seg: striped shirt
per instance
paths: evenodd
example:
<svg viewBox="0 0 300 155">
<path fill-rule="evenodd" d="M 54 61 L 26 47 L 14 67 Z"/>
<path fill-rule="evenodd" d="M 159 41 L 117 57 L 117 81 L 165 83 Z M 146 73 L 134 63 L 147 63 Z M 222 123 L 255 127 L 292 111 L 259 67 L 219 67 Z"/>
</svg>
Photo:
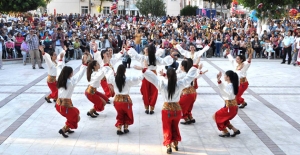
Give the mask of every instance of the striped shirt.
<svg viewBox="0 0 300 155">
<path fill-rule="evenodd" d="M 29 50 L 38 50 L 39 48 L 39 39 L 37 35 L 33 35 L 32 39 L 29 34 L 28 36 L 27 34 L 26 40 L 28 43 Z"/>
</svg>

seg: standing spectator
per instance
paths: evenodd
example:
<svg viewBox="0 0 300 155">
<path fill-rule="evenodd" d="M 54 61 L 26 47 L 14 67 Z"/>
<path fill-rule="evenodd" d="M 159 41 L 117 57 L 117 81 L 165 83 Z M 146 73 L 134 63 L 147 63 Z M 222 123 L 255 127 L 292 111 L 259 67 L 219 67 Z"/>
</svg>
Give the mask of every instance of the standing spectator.
<svg viewBox="0 0 300 155">
<path fill-rule="evenodd" d="M 23 56 L 23 65 L 26 65 L 26 60 L 29 50 L 29 48 L 27 43 L 24 39 L 23 41 L 20 48 L 21 50 L 21 52 Z"/>
<path fill-rule="evenodd" d="M 2 51 L 3 47 L 2 49 L 3 42 L 4 40 L 2 36 L 0 34 L 0 70 L 3 70 L 2 58 L 3 50 Z M 2 19 L 1 22 L 3 21 Z"/>
<path fill-rule="evenodd" d="M 79 38 L 76 38 L 74 44 L 74 59 L 77 60 L 75 59 L 80 59 L 82 56 L 82 51 L 80 47 L 80 45 Z"/>
<path fill-rule="evenodd" d="M 292 36 L 291 36 L 293 32 L 294 31 L 290 30 L 289 31 L 287 35 L 287 36 L 284 37 L 283 41 L 283 45 L 284 51 L 283 60 L 281 64 L 285 64 L 286 58 L 287 53 L 288 55 L 288 66 L 291 62 L 291 58 L 292 60 L 291 53 L 292 47 L 291 47 L 293 43 L 294 40 Z"/>
<path fill-rule="evenodd" d="M 297 63 L 297 59 L 299 59 L 298 56 L 299 58 L 300 43 L 300 29 L 297 29 L 297 36 L 295 38 L 295 45 L 294 49 L 293 62 L 294 60 L 293 65 L 296 66 L 297 64 L 300 65 L 298 61 Z"/>
<path fill-rule="evenodd" d="M 64 40 L 65 40 L 64 36 L 62 32 L 62 29 L 60 28 L 58 28 L 56 33 L 55 31 L 54 34 L 52 36 L 52 47 L 56 48 L 55 49 L 55 51 L 57 54 L 58 56 L 63 50 L 64 44 Z"/>
<path fill-rule="evenodd" d="M 32 68 L 35 69 L 35 64 L 37 60 L 38 65 L 40 69 L 44 69 L 41 64 L 41 62 L 39 50 L 39 39 L 37 35 L 36 36 L 35 31 L 36 30 L 32 29 L 31 28 L 29 36 L 28 34 L 26 38 L 26 42 L 28 42 L 29 47 L 29 51 L 31 59 L 32 64 Z M 36 60 L 35 62 L 34 59 L 36 59 Z"/>
<path fill-rule="evenodd" d="M 139 29 L 138 31 L 137 29 L 135 36 L 135 42 L 136 48 L 135 48 L 138 53 L 140 53 L 141 38 L 141 36 L 142 36 Z"/>
</svg>

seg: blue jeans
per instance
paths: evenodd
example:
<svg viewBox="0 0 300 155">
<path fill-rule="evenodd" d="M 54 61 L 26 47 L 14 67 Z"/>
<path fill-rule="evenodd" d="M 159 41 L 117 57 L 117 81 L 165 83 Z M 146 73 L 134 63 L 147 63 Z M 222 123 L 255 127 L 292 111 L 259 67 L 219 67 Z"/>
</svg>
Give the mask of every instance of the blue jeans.
<svg viewBox="0 0 300 155">
<path fill-rule="evenodd" d="M 2 52 L 2 47 L 0 47 L 1 48 L 0 51 L 0 70 L 2 67 L 2 56 L 3 50 Z"/>
<path fill-rule="evenodd" d="M 140 44 L 136 44 L 136 46 L 135 50 L 140 54 L 140 50 L 141 48 Z"/>
<path fill-rule="evenodd" d="M 216 56 L 220 56 L 221 49 L 222 45 L 222 43 L 216 43 Z"/>
<path fill-rule="evenodd" d="M 23 58 L 23 63 L 26 62 L 27 54 L 27 52 L 23 51 L 21 51 Z"/>
</svg>

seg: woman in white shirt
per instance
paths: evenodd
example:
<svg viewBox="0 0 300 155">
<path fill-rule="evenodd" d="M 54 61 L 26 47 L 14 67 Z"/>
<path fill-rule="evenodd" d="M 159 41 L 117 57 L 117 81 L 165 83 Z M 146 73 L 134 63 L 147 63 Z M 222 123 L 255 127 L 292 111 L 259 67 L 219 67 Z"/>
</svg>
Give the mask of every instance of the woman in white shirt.
<svg viewBox="0 0 300 155">
<path fill-rule="evenodd" d="M 61 73 L 58 78 L 57 82 L 58 92 L 58 97 L 56 106 L 55 106 L 57 111 L 63 116 L 66 117 L 67 120 L 64 127 L 58 131 L 65 138 L 69 137 L 64 133 L 68 132 L 69 133 L 73 133 L 74 131 L 69 130 L 72 129 L 77 129 L 79 120 L 80 120 L 79 111 L 76 107 L 73 106 L 71 98 L 75 87 L 81 79 L 85 73 L 87 68 L 88 56 L 84 54 L 83 59 L 83 64 L 80 69 L 78 73 L 74 76 L 73 75 L 73 70 L 70 66 L 66 66 L 62 69 Z"/>
<path fill-rule="evenodd" d="M 164 138 L 163 145 L 167 147 L 167 154 L 171 154 L 172 150 L 171 145 L 173 143 L 174 150 L 178 151 L 178 141 L 181 141 L 181 137 L 178 125 L 182 115 L 182 111 L 179 103 L 178 103 L 180 99 L 180 95 L 183 89 L 190 85 L 190 83 L 194 80 L 198 73 L 195 64 L 189 71 L 186 76 L 182 79 L 177 81 L 176 71 L 170 67 L 167 71 L 167 77 L 168 81 L 167 83 L 160 79 L 151 71 L 148 69 L 147 71 L 147 63 L 145 63 L 145 69 L 143 69 L 144 75 L 147 80 L 151 83 L 160 91 L 163 96 L 165 102 L 164 102 L 162 110 L 162 120 L 163 132 Z"/>
<path fill-rule="evenodd" d="M 136 59 L 138 61 L 144 66 L 144 61 L 147 61 L 148 63 L 149 68 L 152 72 L 156 74 L 157 65 L 170 66 L 174 61 L 172 56 L 178 53 L 174 52 L 170 55 L 165 57 L 166 58 L 159 58 L 162 54 L 163 49 L 156 50 L 155 46 L 152 43 L 149 47 L 144 50 L 145 55 L 141 55 L 136 52 L 133 48 L 130 48 L 128 52 L 132 59 Z M 143 97 L 143 100 L 145 108 L 145 113 L 148 114 L 153 114 L 154 112 L 155 105 L 157 100 L 158 92 L 157 88 L 147 80 L 143 79 L 140 91 Z M 149 106 L 150 108 L 150 113 L 149 110 Z"/>
<path fill-rule="evenodd" d="M 247 90 L 249 84 L 247 78 L 246 79 L 247 73 L 247 71 L 250 66 L 252 58 L 253 53 L 249 53 L 249 57 L 247 61 L 244 55 L 238 55 L 235 60 L 231 54 L 227 52 L 226 55 L 228 58 L 233 67 L 233 68 L 238 75 L 240 80 L 239 91 L 237 95 L 236 93 L 236 100 L 238 104 L 238 105 L 242 105 L 238 108 L 243 108 L 248 105 L 247 104 L 242 96 L 245 91 L 246 90 Z"/>
<path fill-rule="evenodd" d="M 223 132 L 223 133 L 218 136 L 223 137 L 230 137 L 230 133 L 228 132 L 227 128 L 234 131 L 234 132 L 231 136 L 231 137 L 235 137 L 236 135 L 240 134 L 240 131 L 233 126 L 230 122 L 230 120 L 234 118 L 237 114 L 238 110 L 237 102 L 235 98 L 238 93 L 239 89 L 239 82 L 238 75 L 234 72 L 230 70 L 225 73 L 224 79 L 227 83 L 228 84 L 221 83 L 223 82 L 219 79 L 223 76 L 221 72 L 217 75 L 218 85 L 222 97 L 225 101 L 225 106 L 216 112 L 213 116 L 213 118 L 215 121 L 219 130 Z"/>
<path fill-rule="evenodd" d="M 134 123 L 134 119 L 132 109 L 132 101 L 129 95 L 130 88 L 133 86 L 137 85 L 142 81 L 143 77 L 142 75 L 133 77 L 126 77 L 125 72 L 126 72 L 126 68 L 122 63 L 121 65 L 119 65 L 115 77 L 113 73 L 108 77 L 109 84 L 110 82 L 113 86 L 115 91 L 115 95 L 113 103 L 115 108 L 117 112 L 117 116 L 116 117 L 117 121 L 115 125 L 117 128 L 117 135 L 121 135 L 125 133 L 125 134 L 129 132 L 128 127 L 128 126 L 133 124 Z M 123 125 L 124 127 L 124 132 L 121 131 L 122 127 Z"/>
<path fill-rule="evenodd" d="M 41 45 L 40 49 L 42 53 L 43 57 L 43 59 L 45 59 L 46 64 L 48 68 L 48 72 L 47 83 L 48 86 L 51 91 L 51 95 L 50 93 L 45 99 L 48 103 L 53 103 L 49 100 L 52 99 L 53 99 L 54 102 L 56 102 L 58 95 L 58 90 L 56 84 L 57 86 L 56 78 L 59 74 L 57 69 L 58 63 L 62 66 L 64 66 L 64 63 L 63 58 L 65 54 L 65 52 L 64 50 L 61 52 L 59 60 L 57 60 L 57 55 L 55 51 L 50 51 L 49 54 L 45 52 L 44 51 L 44 47 L 42 46 Z"/>
<path fill-rule="evenodd" d="M 103 78 L 108 71 L 111 71 L 112 73 L 112 69 L 110 69 L 110 67 L 105 66 L 100 69 L 100 64 L 95 60 L 91 62 L 90 62 L 87 69 L 87 79 L 89 83 L 88 87 L 85 92 L 86 97 L 94 104 L 93 108 L 88 112 L 87 111 L 87 115 L 93 118 L 97 117 L 99 115 L 96 111 L 100 112 L 104 110 L 104 107 L 108 101 L 108 98 L 103 94 L 97 91 L 97 88 L 99 88 L 101 79 Z"/>
</svg>

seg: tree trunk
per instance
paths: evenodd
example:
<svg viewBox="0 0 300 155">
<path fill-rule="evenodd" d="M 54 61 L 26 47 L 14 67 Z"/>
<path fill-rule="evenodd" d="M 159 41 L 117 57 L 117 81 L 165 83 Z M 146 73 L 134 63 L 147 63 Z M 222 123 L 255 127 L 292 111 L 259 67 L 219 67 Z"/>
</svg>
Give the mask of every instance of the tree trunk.
<svg viewBox="0 0 300 155">
<path fill-rule="evenodd" d="M 100 0 L 100 12 L 99 12 L 100 14 L 103 10 L 102 11 L 102 6 L 103 0 Z M 125 6 L 124 5 L 124 7 L 125 7 Z"/>
</svg>

